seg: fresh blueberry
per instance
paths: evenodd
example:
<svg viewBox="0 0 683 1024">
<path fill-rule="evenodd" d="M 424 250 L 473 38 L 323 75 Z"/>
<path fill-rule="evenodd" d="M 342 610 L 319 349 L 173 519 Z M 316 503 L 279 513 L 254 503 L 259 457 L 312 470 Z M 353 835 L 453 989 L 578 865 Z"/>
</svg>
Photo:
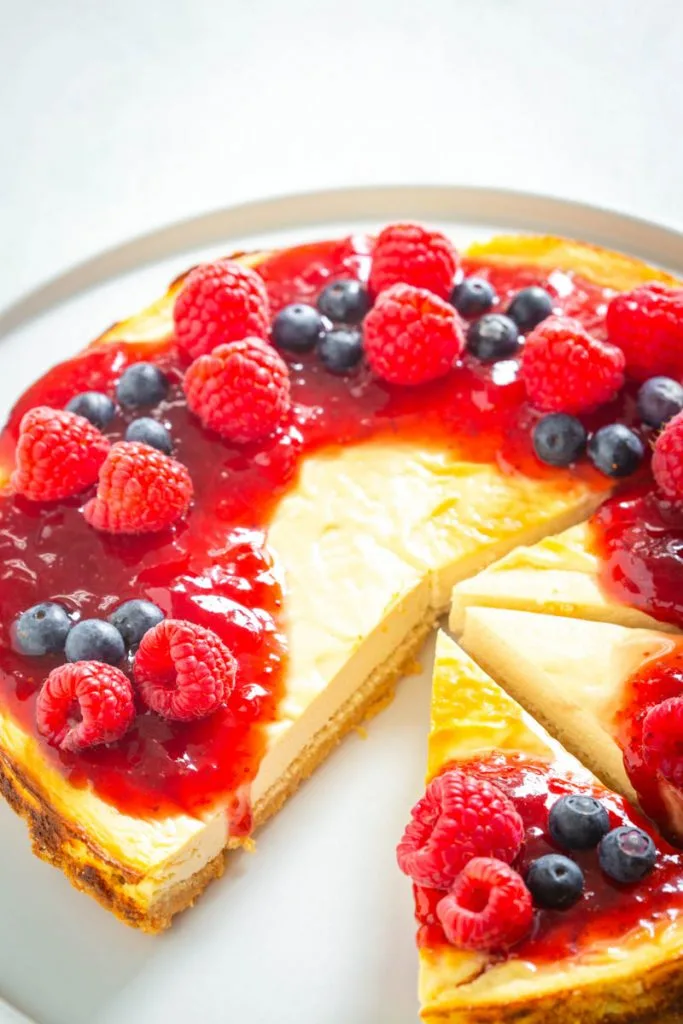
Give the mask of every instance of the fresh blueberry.
<svg viewBox="0 0 683 1024">
<path fill-rule="evenodd" d="M 314 307 L 300 303 L 285 306 L 278 314 L 273 321 L 272 332 L 273 342 L 277 348 L 296 353 L 302 353 L 312 350 L 324 335 L 326 325 L 322 316 Z"/>
<path fill-rule="evenodd" d="M 93 660 L 115 665 L 121 661 L 125 654 L 125 647 L 122 635 L 114 626 L 104 620 L 94 619 L 85 619 L 75 625 L 68 634 L 65 646 L 65 650 L 67 661 L 72 662 Z"/>
<path fill-rule="evenodd" d="M 453 290 L 450 299 L 451 303 L 461 315 L 467 317 L 480 316 L 490 310 L 496 298 L 495 291 L 489 282 L 484 279 L 475 277 L 469 277 L 460 282 Z"/>
<path fill-rule="evenodd" d="M 561 797 L 551 808 L 549 816 L 549 831 L 554 841 L 561 847 L 571 850 L 583 850 L 595 847 L 610 828 L 609 814 L 604 804 L 594 797 L 582 794 L 572 794 Z"/>
<path fill-rule="evenodd" d="M 358 281 L 354 279 L 339 279 L 328 284 L 319 295 L 317 302 L 318 310 L 332 321 L 348 324 L 359 324 L 367 313 L 370 305 L 367 289 Z"/>
<path fill-rule="evenodd" d="M 161 622 L 165 617 L 163 611 L 157 606 L 151 602 L 143 599 L 134 599 L 121 604 L 109 617 L 109 622 L 121 635 L 127 647 L 132 648 L 139 644 L 146 632 Z"/>
<path fill-rule="evenodd" d="M 342 375 L 354 369 L 359 363 L 363 355 L 363 342 L 361 332 L 357 330 L 340 328 L 328 331 L 318 343 L 318 353 L 322 363 L 328 371 L 335 374 Z"/>
<path fill-rule="evenodd" d="M 533 428 L 532 439 L 535 453 L 542 462 L 557 467 L 565 467 L 577 461 L 585 450 L 587 436 L 584 428 L 580 421 L 574 417 L 563 413 L 551 413 L 541 418 Z"/>
<path fill-rule="evenodd" d="M 171 453 L 173 446 L 171 435 L 161 423 L 149 417 L 142 417 L 132 421 L 128 426 L 125 435 L 125 441 L 131 441 L 142 442 L 167 454 Z"/>
<path fill-rule="evenodd" d="M 87 419 L 99 429 L 104 429 L 111 421 L 115 415 L 116 409 L 114 402 L 106 395 L 100 392 L 91 391 L 82 393 L 76 396 L 67 404 L 66 409 Z"/>
<path fill-rule="evenodd" d="M 683 386 L 675 380 L 661 376 L 648 379 L 640 388 L 637 397 L 637 407 L 641 421 L 655 428 L 660 428 L 675 415 L 683 410 Z"/>
<path fill-rule="evenodd" d="M 567 909 L 575 904 L 581 897 L 584 887 L 584 875 L 579 865 L 567 857 L 556 854 L 547 854 L 532 862 L 526 877 L 526 883 L 537 906 L 552 909 Z"/>
<path fill-rule="evenodd" d="M 168 380 L 161 370 L 152 363 L 140 362 L 129 366 L 123 373 L 117 385 L 117 397 L 122 406 L 129 407 L 153 406 L 159 403 L 165 396 L 168 390 Z"/>
<path fill-rule="evenodd" d="M 633 474 L 642 462 L 644 455 L 644 447 L 639 437 L 627 427 L 617 422 L 602 427 L 594 433 L 587 444 L 588 455 L 596 468 L 606 475 L 615 478 L 622 478 Z"/>
<path fill-rule="evenodd" d="M 485 315 L 471 324 L 467 332 L 467 348 L 470 353 L 483 362 L 491 362 L 509 357 L 517 351 L 519 342 L 518 329 L 515 323 L 506 315 L 493 313 Z"/>
<path fill-rule="evenodd" d="M 553 310 L 553 299 L 546 290 L 538 286 L 530 286 L 519 291 L 510 304 L 507 310 L 507 314 L 517 325 L 520 331 L 526 332 L 531 330 L 550 315 Z"/>
<path fill-rule="evenodd" d="M 623 883 L 632 883 L 641 880 L 653 869 L 657 856 L 657 849 L 652 839 L 646 832 L 635 826 L 621 826 L 607 833 L 600 842 L 598 849 L 599 862 L 602 869 L 613 880 Z"/>
<path fill-rule="evenodd" d="M 11 626 L 10 635 L 12 646 L 19 653 L 30 656 L 40 656 L 45 654 L 62 652 L 68 635 L 73 624 L 66 610 L 59 604 L 52 602 L 43 602 L 32 607 L 21 613 Z"/>
</svg>

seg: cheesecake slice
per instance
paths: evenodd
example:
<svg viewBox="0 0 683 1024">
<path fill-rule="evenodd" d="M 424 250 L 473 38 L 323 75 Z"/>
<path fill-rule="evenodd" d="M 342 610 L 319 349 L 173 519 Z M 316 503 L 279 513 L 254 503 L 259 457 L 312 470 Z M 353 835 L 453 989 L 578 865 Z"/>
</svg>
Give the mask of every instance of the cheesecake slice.
<svg viewBox="0 0 683 1024">
<path fill-rule="evenodd" d="M 189 526 L 193 547 L 152 545 L 118 558 L 116 544 L 95 542 L 73 501 L 47 524 L 12 501 L 7 489 L 21 413 L 41 403 L 62 409 L 77 392 L 92 389 L 111 392 L 124 367 L 137 360 L 155 361 L 177 381 L 181 375 L 173 334 L 173 305 L 184 284 L 182 278 L 152 307 L 112 328 L 76 358 L 50 372 L 21 398 L 0 441 L 0 535 L 7 587 L 1 612 L 4 692 L 0 695 L 0 780 L 6 800 L 27 819 L 35 852 L 128 923 L 152 932 L 162 929 L 223 869 L 223 848 L 249 840 L 252 829 L 274 812 L 351 727 L 390 696 L 393 686 L 447 605 L 452 587 L 512 550 L 585 519 L 608 492 L 611 482 L 589 471 L 558 471 L 500 457 L 506 421 L 524 399 L 509 359 L 497 369 L 465 366 L 456 371 L 457 401 L 439 382 L 420 398 L 416 388 L 389 395 L 371 380 L 359 398 L 343 379 L 324 375 L 310 359 L 296 380 L 297 398 L 310 411 L 271 446 L 244 456 L 199 429 L 184 405 L 179 384 L 162 411 L 202 492 Z M 215 744 L 194 773 L 182 770 L 202 743 L 183 750 L 181 729 L 161 753 L 183 790 L 170 795 L 133 749 L 123 761 L 114 750 L 89 758 L 61 758 L 36 732 L 30 704 L 42 679 L 11 655 L 5 638 L 20 607 L 66 595 L 79 614 L 103 616 L 122 598 L 124 594 L 161 601 L 167 614 L 238 633 L 243 650 L 242 696 L 260 718 L 243 747 L 225 722 L 229 740 Z M 492 275 L 503 295 L 540 280 L 555 288 L 556 301 L 595 320 L 612 291 L 666 275 L 627 257 L 557 239 L 502 238 L 475 249 L 465 272 Z M 263 274 L 274 309 L 292 301 L 313 301 L 332 276 L 360 276 L 368 258 L 368 240 L 344 240 L 240 258 Z M 243 762 L 198 806 L 195 788 L 234 743 Z M 216 588 L 213 573 L 239 544 L 247 547 L 255 578 L 228 577 Z M 267 615 L 240 596 L 252 588 L 271 588 Z M 213 468 L 226 460 L 219 484 L 233 477 L 233 489 L 211 494 Z M 130 779 L 142 776 L 149 791 L 141 802 Z M 462 430 L 443 427 L 448 416 L 462 416 Z M 269 654 L 264 658 L 249 647 L 252 640 Z M 121 437 L 131 416 L 115 425 Z M 21 668 L 23 689 L 13 683 Z M 274 670 L 278 686 L 267 691 Z"/>
<path fill-rule="evenodd" d="M 508 950 L 458 949 L 448 941 L 437 909 L 444 892 L 415 885 L 418 933 L 421 1016 L 429 1024 L 485 1024 L 496 1022 L 635 1022 L 676 1021 L 683 991 L 683 857 L 662 841 L 629 803 L 603 786 L 443 633 L 438 637 L 434 671 L 427 782 L 455 769 L 469 777 L 489 780 L 511 799 L 524 824 L 524 843 L 512 865 L 524 878 L 537 857 L 559 852 L 578 863 L 584 874 L 584 894 L 569 909 L 535 909 L 530 932 Z M 602 873 L 596 848 L 568 851 L 555 844 L 548 831 L 548 812 L 558 798 L 575 792 L 596 797 L 609 811 L 609 828 L 633 824 L 654 836 L 659 855 L 653 872 L 635 885 L 615 885 Z"/>
<path fill-rule="evenodd" d="M 657 752 L 643 746 L 643 721 L 646 711 L 683 691 L 677 682 L 681 645 L 680 637 L 662 631 L 634 629 L 607 623 L 482 607 L 467 609 L 461 642 L 464 648 L 597 775 L 628 798 L 637 801 L 671 836 L 683 836 L 682 792 L 678 778 L 660 773 Z"/>
<path fill-rule="evenodd" d="M 556 535 L 547 537 L 531 546 L 520 546 L 479 574 L 456 584 L 453 590 L 449 624 L 455 634 L 460 635 L 464 629 L 467 609 L 473 607 L 489 607 L 574 617 L 617 624 L 630 627 L 651 628 L 677 632 L 679 625 L 656 617 L 645 610 L 614 595 L 601 581 L 601 555 L 597 549 L 591 523 L 582 522 Z"/>
</svg>

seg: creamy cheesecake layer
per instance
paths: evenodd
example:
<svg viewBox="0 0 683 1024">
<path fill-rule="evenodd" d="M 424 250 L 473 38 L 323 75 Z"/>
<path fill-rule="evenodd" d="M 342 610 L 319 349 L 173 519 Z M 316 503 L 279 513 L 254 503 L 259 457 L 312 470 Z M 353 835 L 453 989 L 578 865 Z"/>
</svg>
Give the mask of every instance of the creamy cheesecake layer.
<svg viewBox="0 0 683 1024">
<path fill-rule="evenodd" d="M 471 607 L 490 607 L 574 617 L 613 623 L 636 628 L 653 628 L 665 631 L 677 631 L 673 625 L 660 622 L 641 610 L 614 600 L 602 588 L 599 582 L 600 559 L 592 548 L 589 523 L 583 522 L 555 536 L 546 537 L 532 546 L 520 546 L 476 576 L 458 583 L 453 590 L 449 626 L 458 636 L 464 628 L 466 611 Z"/>
<path fill-rule="evenodd" d="M 605 940 L 594 943 L 580 955 L 546 962 L 530 962 L 513 956 L 498 964 L 485 954 L 458 950 L 447 945 L 436 949 L 421 948 L 419 985 L 423 1019 L 430 1024 L 499 1024 L 510 1021 L 539 1022 L 551 1020 L 558 1024 L 628 1019 L 651 1022 L 676 1019 L 659 1014 L 670 1011 L 673 986 L 680 990 L 683 967 L 683 925 L 678 921 L 645 924 L 617 942 Z M 434 669 L 431 724 L 428 751 L 428 780 L 448 764 L 498 751 L 519 752 L 551 762 L 556 769 L 586 778 L 588 774 L 577 761 L 443 633 L 438 636 Z"/>
<path fill-rule="evenodd" d="M 461 643 L 470 654 L 510 691 L 513 697 L 540 719 L 556 737 L 599 777 L 631 800 L 638 800 L 624 770 L 622 752 L 614 738 L 613 719 L 621 704 L 626 680 L 647 660 L 664 654 L 674 647 L 674 637 L 660 631 L 636 630 L 613 624 L 488 608 L 468 608 Z"/>
</svg>

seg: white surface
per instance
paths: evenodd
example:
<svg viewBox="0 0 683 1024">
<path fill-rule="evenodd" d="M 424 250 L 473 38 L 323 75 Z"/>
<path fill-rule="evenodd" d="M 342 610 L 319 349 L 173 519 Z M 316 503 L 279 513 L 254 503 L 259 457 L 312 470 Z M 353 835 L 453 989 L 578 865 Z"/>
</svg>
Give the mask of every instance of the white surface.
<svg viewBox="0 0 683 1024">
<path fill-rule="evenodd" d="M 683 6 L 679 0 L 572 0 L 563 4 L 541 0 L 229 0 L 22 0 L 0 0 L 0 120 L 4 152 L 0 168 L 0 230 L 5 256 L 0 284 L 0 307 L 51 274 L 111 244 L 174 219 L 262 195 L 355 183 L 424 182 L 490 184 L 567 196 L 683 226 L 683 76 L 681 69 Z"/>
<path fill-rule="evenodd" d="M 153 939 L 126 928 L 69 885 L 63 875 L 29 855 L 24 825 L 0 804 L 0 994 L 42 1024 L 219 1024 L 229 1021 L 268 1024 L 412 1024 L 416 1019 L 416 962 L 410 886 L 395 867 L 394 849 L 410 808 L 422 789 L 429 704 L 431 642 L 423 657 L 424 672 L 403 682 L 392 705 L 369 724 L 367 739 L 351 736 L 260 835 L 256 855 L 232 855 L 225 875 L 166 935 Z M 8 335 L 0 344 L 0 417 L 19 390 L 54 361 L 74 351 L 115 318 L 156 296 L 174 274 L 200 254 L 194 250 L 142 269 L 88 291 Z M 636 243 L 637 224 L 561 207 L 555 215 L 576 218 L 586 238 L 642 251 Z M 258 239 L 267 245 L 333 233 L 333 227 L 319 226 Z M 671 257 L 679 239 L 642 228 L 642 245 L 652 246 L 657 238 Z M 458 244 L 491 232 L 492 226 L 475 228 L 447 225 Z M 248 238 L 213 243 L 206 254 L 251 244 Z M 463 201 L 454 193 L 438 198 L 452 208 Z M 547 220 L 547 230 L 561 230 L 566 220 Z M 520 215 L 537 207 L 519 202 Z M 429 196 L 415 210 L 427 209 Z M 683 248 L 677 266 L 683 272 Z M 195 246 L 200 236 L 189 231 Z M 387 200 L 378 194 L 375 206 Z"/>
</svg>

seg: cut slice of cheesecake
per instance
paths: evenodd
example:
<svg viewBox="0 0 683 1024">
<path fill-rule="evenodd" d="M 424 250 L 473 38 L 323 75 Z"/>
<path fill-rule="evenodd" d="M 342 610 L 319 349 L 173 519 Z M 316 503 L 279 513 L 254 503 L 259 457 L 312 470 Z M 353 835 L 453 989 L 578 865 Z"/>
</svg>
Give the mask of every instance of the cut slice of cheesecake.
<svg viewBox="0 0 683 1024">
<path fill-rule="evenodd" d="M 492 607 L 562 616 L 569 616 L 639 628 L 652 628 L 675 632 L 676 626 L 655 619 L 644 611 L 615 599 L 601 586 L 599 578 L 600 560 L 592 541 L 590 524 L 584 521 L 556 535 L 547 537 L 531 546 L 520 546 L 476 576 L 460 582 L 453 588 L 449 627 L 458 636 L 464 629 L 466 612 L 469 607 Z"/>
<path fill-rule="evenodd" d="M 256 826 L 273 813 L 351 727 L 387 695 L 446 606 L 452 586 L 520 544 L 528 544 L 586 518 L 608 490 L 608 482 L 558 472 L 532 478 L 474 458 L 466 448 L 383 438 L 307 454 L 296 482 L 278 503 L 268 525 L 268 542 L 284 579 L 284 621 L 290 653 L 277 718 L 267 726 L 265 754 L 251 791 Z M 27 819 L 36 854 L 62 868 L 74 883 L 131 924 L 154 932 L 166 926 L 223 868 L 223 847 L 235 841 L 225 808 L 200 818 L 188 814 L 149 818 L 123 813 L 84 784 L 77 786 L 46 757 L 44 745 L 4 709 L 0 714 L 0 780 L 5 798 Z M 476 250 L 476 259 L 509 265 L 516 244 L 518 263 L 580 274 L 594 284 L 623 289 L 664 274 L 626 257 L 555 239 L 502 238 Z M 95 345 L 134 343 L 138 359 L 143 347 L 169 339 L 173 329 L 172 308 L 183 281 L 177 281 L 159 302 L 106 332 Z M 254 254 L 244 260 L 257 267 L 267 254 Z"/>
<path fill-rule="evenodd" d="M 642 1024 L 676 1020 L 683 993 L 683 858 L 655 836 L 660 852 L 654 874 L 635 886 L 615 887 L 602 876 L 595 849 L 566 854 L 579 862 L 586 879 L 583 897 L 570 910 L 537 910 L 530 937 L 503 954 L 457 949 L 447 942 L 434 909 L 442 893 L 416 888 L 420 966 L 421 1017 L 430 1024 L 489 1024 L 518 1021 L 534 1024 L 551 1020 L 557 1024 L 629 1021 Z M 531 858 L 557 851 L 547 831 L 547 811 L 560 794 L 590 793 L 610 809 L 611 825 L 629 823 L 648 829 L 639 813 L 600 784 L 448 637 L 439 633 L 434 671 L 427 781 L 451 767 L 480 776 L 484 765 L 487 778 L 510 796 L 526 825 L 525 845 L 514 865 L 523 875 Z"/>
</svg>

